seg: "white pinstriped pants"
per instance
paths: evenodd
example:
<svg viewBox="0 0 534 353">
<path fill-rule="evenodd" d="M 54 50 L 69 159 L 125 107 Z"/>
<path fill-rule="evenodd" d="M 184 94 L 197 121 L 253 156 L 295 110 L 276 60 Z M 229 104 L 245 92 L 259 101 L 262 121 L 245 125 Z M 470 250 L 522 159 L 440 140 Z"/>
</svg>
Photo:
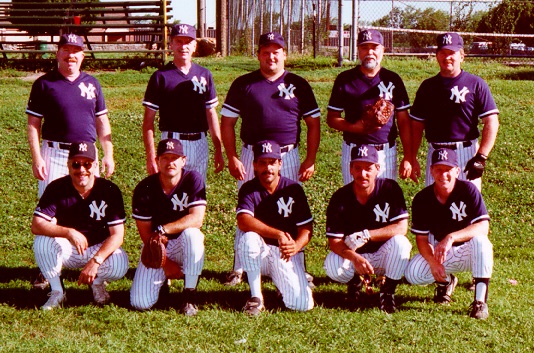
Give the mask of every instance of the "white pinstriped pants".
<svg viewBox="0 0 534 353">
<path fill-rule="evenodd" d="M 359 254 L 363 257 L 373 266 L 375 275 L 383 275 L 394 280 L 400 280 L 404 274 L 410 258 L 411 244 L 407 237 L 403 235 L 396 235 L 383 244 L 376 252 Z M 352 262 L 330 251 L 325 260 L 324 267 L 326 274 L 333 280 L 342 283 L 348 283 L 356 274 L 355 268 Z"/>
<path fill-rule="evenodd" d="M 293 256 L 287 261 L 281 259 L 279 247 L 266 244 L 262 237 L 258 233 L 252 232 L 245 232 L 239 239 L 237 254 L 241 261 L 244 271 L 255 271 L 260 270 L 262 275 L 270 277 L 275 285 L 282 295 L 285 306 L 289 309 L 299 311 L 306 311 L 311 310 L 314 306 L 313 296 L 306 277 L 304 262 L 304 253 L 301 252 Z"/>
<path fill-rule="evenodd" d="M 478 141 L 476 139 L 471 141 L 472 142 L 471 146 L 465 147 L 459 143 L 457 143 L 458 147 L 455 151 L 457 155 L 458 163 L 460 169 L 459 180 L 467 180 L 465 171 L 464 170 L 467 163 L 477 152 L 479 147 Z M 426 169 L 425 180 L 425 186 L 428 186 L 434 183 L 434 180 L 430 172 L 430 170 L 432 159 L 432 155 L 435 149 L 432 145 L 432 143 L 428 143 L 428 149 Z M 476 179 L 470 180 L 481 192 L 481 184 L 482 180 L 480 177 Z"/>
<path fill-rule="evenodd" d="M 168 258 L 181 266 L 184 275 L 200 276 L 203 268 L 205 248 L 204 245 L 204 234 L 197 228 L 186 228 L 178 238 L 169 240 L 167 245 L 166 252 Z M 167 278 L 163 268 L 155 269 L 146 267 L 139 261 L 132 284 L 130 295 L 131 305 L 138 310 L 148 310 L 158 301 L 160 290 Z M 188 283 L 184 283 L 184 287 L 188 289 Z"/>
<path fill-rule="evenodd" d="M 458 246 L 453 246 L 447 255 L 443 265 L 447 274 L 462 272 L 471 271 L 474 278 L 491 278 L 493 267 L 493 249 L 492 244 L 486 235 L 480 235 L 473 237 L 470 241 Z M 406 280 L 412 284 L 421 285 L 425 285 L 436 282 L 432 274 L 428 263 L 421 254 L 416 254 L 410 261 L 406 269 L 405 274 Z M 436 245 L 438 242 L 434 240 L 434 236 L 430 234 L 429 239 L 430 244 Z"/>
<path fill-rule="evenodd" d="M 80 255 L 74 246 L 65 238 L 59 238 L 37 235 L 34 240 L 33 247 L 36 262 L 44 277 L 48 279 L 61 275 L 62 268 L 81 268 L 85 266 L 99 250 L 103 243 L 96 244 L 87 248 L 83 255 Z M 108 282 L 114 281 L 124 277 L 128 269 L 128 257 L 125 251 L 121 247 L 112 253 L 99 267 L 97 277 Z"/>
<path fill-rule="evenodd" d="M 388 178 L 397 181 L 397 152 L 396 145 L 391 146 L 387 142 L 382 150 L 378 151 L 378 155 L 380 167 L 380 170 L 377 176 L 379 178 Z M 343 180 L 344 186 L 354 180 L 350 172 L 351 149 L 357 145 L 352 143 L 350 145 L 343 141 L 342 144 L 342 150 L 341 163 Z"/>
<path fill-rule="evenodd" d="M 180 140 L 183 147 L 186 158 L 186 165 L 183 167 L 188 170 L 194 170 L 201 174 L 201 175 L 206 182 L 207 174 L 208 162 L 209 156 L 208 158 L 209 151 L 208 142 L 205 133 L 201 133 L 202 137 L 198 140 L 187 140 L 179 139 L 179 133 L 165 131 L 161 131 L 161 139 L 167 139 L 170 133 L 174 138 Z"/>
</svg>

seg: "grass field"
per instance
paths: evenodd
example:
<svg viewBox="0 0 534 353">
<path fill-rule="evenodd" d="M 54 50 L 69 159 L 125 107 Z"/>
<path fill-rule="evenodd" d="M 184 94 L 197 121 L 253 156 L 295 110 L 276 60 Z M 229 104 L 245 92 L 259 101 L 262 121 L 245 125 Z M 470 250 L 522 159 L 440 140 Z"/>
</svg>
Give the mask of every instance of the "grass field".
<svg viewBox="0 0 534 353">
<path fill-rule="evenodd" d="M 533 350 L 534 242 L 532 235 L 534 199 L 533 155 L 534 151 L 534 69 L 525 67 L 510 67 L 490 62 L 470 62 L 465 65 L 466 70 L 486 78 L 500 109 L 501 130 L 484 177 L 483 192 L 492 221 L 490 235 L 495 250 L 495 265 L 489 300 L 490 318 L 483 322 L 468 318 L 468 309 L 473 294 L 467 290 L 471 275 L 462 273 L 450 307 L 436 306 L 432 301 L 433 287 L 416 287 L 400 284 L 396 295 L 400 311 L 392 315 L 383 314 L 374 305 L 355 312 L 347 310 L 344 303 L 345 286 L 333 283 L 324 274 L 322 263 L 327 252 L 325 233 L 325 209 L 330 196 L 342 183 L 339 164 L 341 135 L 322 124 L 322 139 L 315 176 L 304 185 L 315 217 L 315 236 L 307 249 L 308 270 L 315 278 L 316 309 L 306 314 L 285 311 L 277 304 L 274 286 L 268 282 L 263 285 L 268 310 L 258 318 L 246 318 L 240 311 L 249 295 L 248 285 L 242 284 L 232 289 L 220 284 L 233 262 L 233 236 L 235 224 L 236 184 L 228 172 L 208 176 L 208 211 L 203 230 L 206 235 L 206 262 L 199 286 L 200 310 L 197 317 L 187 318 L 178 313 L 182 282 L 174 281 L 169 293 L 162 296 L 156 309 L 148 312 L 136 312 L 129 307 L 129 290 L 139 255 L 140 242 L 132 218 L 128 219 L 124 247 L 130 258 L 130 270 L 125 278 L 109 285 L 113 303 L 102 308 L 93 305 L 90 290 L 85 286 L 76 286 L 78 271 L 63 271 L 69 301 L 64 309 L 44 313 L 37 309 L 46 301 L 46 292 L 32 289 L 31 282 L 38 271 L 33 258 L 31 233 L 29 227 L 36 202 L 37 184 L 31 173 L 31 160 L 26 139 L 26 118 L 24 112 L 33 78 L 28 72 L 1 71 L 0 79 L 0 207 L 0 352 L 267 352 L 327 352 L 331 351 L 394 352 L 520 352 Z M 141 131 L 142 111 L 141 102 L 151 71 L 95 72 L 103 86 L 112 123 L 117 169 L 112 179 L 123 191 L 127 214 L 131 213 L 131 197 L 134 186 L 146 175 Z M 300 59 L 288 62 L 289 69 L 307 78 L 313 87 L 324 117 L 333 80 L 342 69 L 332 67 L 330 59 Z M 258 67 L 255 59 L 227 58 L 198 61 L 213 71 L 221 103 L 234 78 Z M 389 59 L 383 65 L 398 72 L 404 79 L 412 100 L 421 81 L 437 72 L 435 60 L 408 59 L 396 60 Z M 408 204 L 424 184 L 400 181 Z M 375 303 L 379 300 L 377 293 L 371 300 Z M 414 236 L 410 236 L 415 249 Z"/>
</svg>

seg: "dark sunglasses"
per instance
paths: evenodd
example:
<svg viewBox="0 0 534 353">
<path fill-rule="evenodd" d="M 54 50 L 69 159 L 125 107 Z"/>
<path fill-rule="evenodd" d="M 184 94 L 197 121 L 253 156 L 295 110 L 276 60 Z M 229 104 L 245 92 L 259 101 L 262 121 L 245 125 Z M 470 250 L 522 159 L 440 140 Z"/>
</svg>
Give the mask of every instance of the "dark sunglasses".
<svg viewBox="0 0 534 353">
<path fill-rule="evenodd" d="M 92 169 L 91 168 L 94 162 L 90 162 L 86 161 L 87 162 L 81 162 L 75 161 L 71 163 L 73 169 L 78 170 L 83 166 L 86 170 Z"/>
</svg>

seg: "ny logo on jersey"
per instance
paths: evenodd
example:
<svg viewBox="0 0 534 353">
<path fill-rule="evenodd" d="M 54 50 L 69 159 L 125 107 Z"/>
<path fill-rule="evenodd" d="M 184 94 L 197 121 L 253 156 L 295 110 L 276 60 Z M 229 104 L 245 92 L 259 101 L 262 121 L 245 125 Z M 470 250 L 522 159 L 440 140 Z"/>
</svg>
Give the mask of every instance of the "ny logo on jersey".
<svg viewBox="0 0 534 353">
<path fill-rule="evenodd" d="M 395 87 L 391 81 L 388 85 L 387 88 L 382 80 L 378 86 L 380 92 L 379 96 L 384 99 L 387 100 L 391 100 L 393 97 L 393 90 Z"/>
<path fill-rule="evenodd" d="M 265 153 L 271 153 L 272 151 L 272 144 L 268 142 L 267 142 L 263 144 L 262 145 L 262 152 Z"/>
<path fill-rule="evenodd" d="M 375 221 L 378 222 L 386 223 L 388 221 L 390 208 L 389 203 L 386 202 L 383 209 L 382 210 L 378 204 L 376 204 L 373 210 L 376 216 Z"/>
<path fill-rule="evenodd" d="M 295 97 L 294 92 L 294 90 L 297 88 L 292 84 L 290 84 L 289 87 L 286 88 L 284 83 L 280 83 L 282 84 L 278 85 L 279 93 L 279 97 L 281 97 L 285 94 L 284 99 L 289 100 Z"/>
<path fill-rule="evenodd" d="M 188 27 L 186 25 L 182 25 L 178 27 L 178 33 L 181 34 L 188 34 Z"/>
<path fill-rule="evenodd" d="M 91 218 L 96 218 L 97 221 L 101 220 L 102 217 L 105 217 L 105 211 L 108 205 L 107 205 L 103 199 L 98 207 L 96 201 L 92 201 L 92 202 L 89 206 L 91 212 L 90 215 Z"/>
<path fill-rule="evenodd" d="M 459 207 L 453 202 L 450 207 L 450 209 L 452 213 L 452 219 L 454 220 L 458 220 L 459 222 L 463 220 L 463 218 L 467 217 L 466 210 L 465 212 L 466 206 L 466 204 L 462 201 L 460 201 L 460 205 Z"/>
<path fill-rule="evenodd" d="M 466 100 L 466 94 L 470 92 L 467 87 L 464 86 L 460 92 L 457 85 L 455 87 L 451 89 L 451 93 L 450 100 L 454 100 L 455 103 L 459 103 L 467 101 Z"/>
<path fill-rule="evenodd" d="M 74 34 L 69 34 L 67 38 L 67 39 L 69 43 L 73 43 L 76 44 L 77 42 L 77 36 Z"/>
<path fill-rule="evenodd" d="M 207 82 L 205 78 L 201 76 L 200 81 L 198 79 L 195 75 L 191 80 L 194 86 L 194 91 L 199 92 L 197 93 L 202 94 L 207 90 L 206 85 L 207 87 Z"/>
<path fill-rule="evenodd" d="M 96 96 L 95 91 L 96 87 L 94 87 L 92 83 L 89 83 L 88 87 L 87 85 L 86 87 L 84 82 L 81 82 L 78 86 L 81 92 L 81 96 L 84 97 L 89 100 L 94 99 Z"/>
<path fill-rule="evenodd" d="M 441 44 L 446 45 L 452 44 L 452 37 L 451 35 L 447 35 L 443 37 L 443 43 Z"/>
<path fill-rule="evenodd" d="M 268 40 L 272 40 L 270 41 L 274 40 L 274 34 L 273 33 L 269 33 L 267 36 Z"/>
<path fill-rule="evenodd" d="M 181 199 L 179 199 L 177 194 L 174 194 L 171 200 L 173 204 L 173 210 L 176 211 L 179 207 L 179 211 L 185 210 L 183 209 L 188 207 L 188 195 L 185 193 L 183 193 Z"/>
<path fill-rule="evenodd" d="M 277 202 L 278 208 L 278 212 L 281 216 L 283 211 L 283 217 L 287 218 L 292 213 L 292 209 L 294 202 L 293 198 L 291 197 L 290 196 L 286 204 L 286 201 L 285 203 L 283 197 L 280 197 Z"/>
</svg>

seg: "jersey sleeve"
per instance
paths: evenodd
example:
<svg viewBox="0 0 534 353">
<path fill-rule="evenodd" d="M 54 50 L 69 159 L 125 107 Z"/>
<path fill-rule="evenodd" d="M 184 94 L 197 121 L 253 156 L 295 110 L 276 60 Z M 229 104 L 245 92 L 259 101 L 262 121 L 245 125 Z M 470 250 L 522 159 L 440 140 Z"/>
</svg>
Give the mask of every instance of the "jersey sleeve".
<svg viewBox="0 0 534 353">
<path fill-rule="evenodd" d="M 150 203 L 151 199 L 149 186 L 145 179 L 142 182 L 138 184 L 134 190 L 132 201 L 132 217 L 137 220 L 146 221 L 151 221 L 153 216 L 150 208 Z"/>
<path fill-rule="evenodd" d="M 33 83 L 28 102 L 26 110 L 27 114 L 40 118 L 44 117 L 43 104 L 43 100 L 45 99 L 44 95 L 43 84 L 43 80 L 38 79 Z"/>
<path fill-rule="evenodd" d="M 155 111 L 159 110 L 160 104 L 160 100 L 159 85 L 158 72 L 156 71 L 150 78 L 147 87 L 142 104 L 146 107 L 150 109 Z"/>
<path fill-rule="evenodd" d="M 342 76 L 338 75 L 335 80 L 331 93 L 327 109 L 332 111 L 339 112 L 344 112 L 345 100 L 343 96 L 342 80 Z"/>
<path fill-rule="evenodd" d="M 477 188 L 471 183 L 466 183 L 469 189 L 469 200 L 471 200 L 471 208 L 474 210 L 470 224 L 472 224 L 483 221 L 488 221 L 490 220 L 485 203 L 481 194 Z"/>
<path fill-rule="evenodd" d="M 301 114 L 304 117 L 309 117 L 316 118 L 320 117 L 320 110 L 317 103 L 315 96 L 311 87 L 309 83 L 303 78 L 299 77 L 301 81 L 300 86 L 301 84 L 302 94 L 299 98 L 299 102 Z"/>
<path fill-rule="evenodd" d="M 221 110 L 221 115 L 227 117 L 231 118 L 235 118 L 239 117 L 240 113 L 240 99 L 242 96 L 241 91 L 241 78 L 237 78 L 232 84 L 227 94 L 225 101 Z"/>
<path fill-rule="evenodd" d="M 401 76 L 396 75 L 396 82 L 395 93 L 393 97 L 393 103 L 395 106 L 395 110 L 398 111 L 402 111 L 407 109 L 410 108 L 410 103 L 408 94 L 405 86 L 403 80 L 399 77 Z"/>
<path fill-rule="evenodd" d="M 124 205 L 122 194 L 119 188 L 115 184 L 109 183 L 109 192 L 107 193 L 110 207 L 106 210 L 107 222 L 108 225 L 111 226 L 119 225 L 124 223 L 126 219 L 126 215 Z"/>
<path fill-rule="evenodd" d="M 481 119 L 490 115 L 495 114 L 499 114 L 499 111 L 497 107 L 488 85 L 484 80 L 480 79 L 480 82 L 478 96 L 478 102 L 479 106 L 478 110 L 480 111 L 478 118 Z"/>
<path fill-rule="evenodd" d="M 342 201 L 340 192 L 338 191 L 332 196 L 327 207 L 326 216 L 326 236 L 329 238 L 344 238 L 344 230 L 343 226 L 344 222 L 344 209 Z"/>
<path fill-rule="evenodd" d="M 417 235 L 428 235 L 430 232 L 430 224 L 427 222 L 431 219 L 426 215 L 425 208 L 425 204 L 423 195 L 420 191 L 414 198 L 412 205 L 412 223 L 411 232 Z"/>
<path fill-rule="evenodd" d="M 52 221 L 56 214 L 58 207 L 58 198 L 54 196 L 61 194 L 60 193 L 60 189 L 59 191 L 56 186 L 58 183 L 51 182 L 46 188 L 38 203 L 38 204 L 33 214 L 44 219 L 48 221 Z"/>
<path fill-rule="evenodd" d="M 99 116 L 104 115 L 108 113 L 102 88 L 99 82 L 95 77 L 94 79 L 96 88 L 97 88 L 96 102 L 95 109 L 95 116 Z"/>
<path fill-rule="evenodd" d="M 199 206 L 205 206 L 207 205 L 205 184 L 200 174 L 194 171 L 190 171 L 191 185 L 191 192 L 189 196 L 190 198 L 188 204 L 188 208 Z"/>
<path fill-rule="evenodd" d="M 206 104 L 206 109 L 209 109 L 217 107 L 218 103 L 218 99 L 215 85 L 214 80 L 212 74 L 208 71 L 207 75 L 208 77 L 208 84 Z"/>
<path fill-rule="evenodd" d="M 409 219 L 409 215 L 407 209 L 406 204 L 402 190 L 398 184 L 394 181 L 389 179 L 385 179 L 390 185 L 390 189 L 388 194 L 390 195 L 391 204 L 389 214 L 389 221 L 394 222 L 405 219 Z"/>
<path fill-rule="evenodd" d="M 432 111 L 428 105 L 432 103 L 432 99 L 427 94 L 428 90 L 426 87 L 428 81 L 424 81 L 421 85 L 417 91 L 413 104 L 410 110 L 410 117 L 414 120 L 420 122 L 424 122 L 427 118 L 428 111 Z"/>
<path fill-rule="evenodd" d="M 254 217 L 255 213 L 255 207 L 256 205 L 254 201 L 254 195 L 253 188 L 249 187 L 253 184 L 246 182 L 240 189 L 238 193 L 238 203 L 236 209 L 236 216 L 242 213 L 247 214 Z"/>
<path fill-rule="evenodd" d="M 308 201 L 303 189 L 299 184 L 294 184 L 295 192 L 295 202 L 297 206 L 296 209 L 295 220 L 297 226 L 302 226 L 309 223 L 313 221 L 313 216 L 312 216 Z"/>
</svg>

